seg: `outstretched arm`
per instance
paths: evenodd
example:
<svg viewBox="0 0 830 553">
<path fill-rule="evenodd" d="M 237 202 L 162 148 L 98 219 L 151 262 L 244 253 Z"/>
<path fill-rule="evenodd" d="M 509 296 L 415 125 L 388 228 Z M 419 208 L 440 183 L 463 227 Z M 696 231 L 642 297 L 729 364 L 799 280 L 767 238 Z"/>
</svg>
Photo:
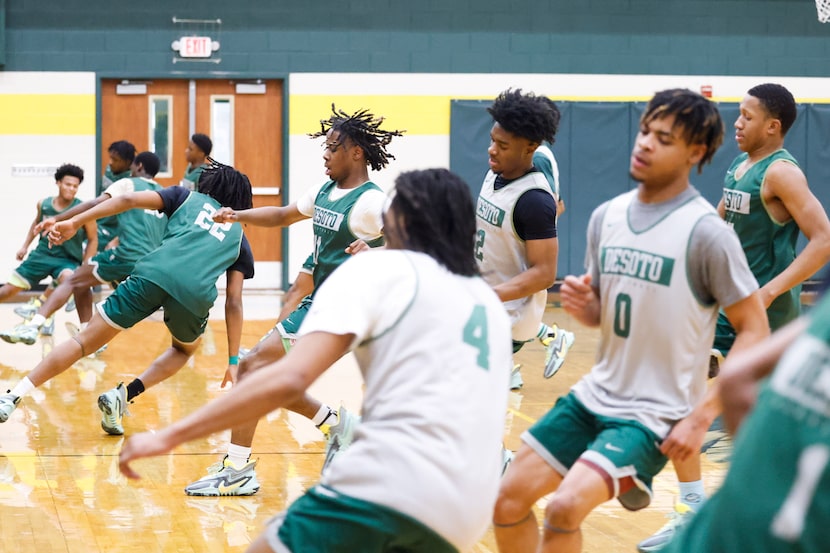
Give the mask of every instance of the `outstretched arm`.
<svg viewBox="0 0 830 553">
<path fill-rule="evenodd" d="M 37 212 L 35 217 L 27 232 L 26 237 L 22 246 L 16 254 L 16 258 L 18 261 L 22 261 L 26 255 L 30 244 L 38 234 L 38 227 L 42 214 L 42 200 L 37 203 Z"/>
<path fill-rule="evenodd" d="M 164 454 L 180 444 L 258 419 L 277 408 L 301 396 L 313 381 L 348 351 L 354 338 L 353 334 L 340 335 L 317 331 L 302 337 L 284 358 L 253 373 L 227 394 L 222 395 L 189 415 L 154 434 L 148 432 L 137 434 L 126 441 L 119 457 L 120 472 L 131 478 L 140 477 L 129 464 L 136 459 Z"/>
<path fill-rule="evenodd" d="M 109 199 L 110 195 L 105 192 L 99 196 L 91 200 L 88 200 L 73 207 L 53 217 L 46 218 L 38 224 L 37 229 L 38 232 L 49 232 L 55 223 L 67 220 L 80 213 L 82 213 L 92 208 Z"/>
<path fill-rule="evenodd" d="M 131 192 L 114 198 L 110 198 L 87 210 L 74 216 L 66 221 L 58 222 L 54 224 L 49 234 L 49 241 L 55 244 L 60 244 L 74 236 L 79 228 L 88 222 L 136 208 L 160 210 L 164 208 L 162 197 L 155 191 Z"/>
<path fill-rule="evenodd" d="M 308 216 L 301 213 L 297 207 L 296 202 L 282 207 L 272 206 L 259 207 L 245 210 L 234 210 L 228 207 L 224 207 L 218 210 L 213 216 L 213 220 L 220 223 L 231 222 L 237 222 L 251 224 L 257 226 L 270 227 L 287 226 L 301 220 L 309 218 Z"/>
</svg>

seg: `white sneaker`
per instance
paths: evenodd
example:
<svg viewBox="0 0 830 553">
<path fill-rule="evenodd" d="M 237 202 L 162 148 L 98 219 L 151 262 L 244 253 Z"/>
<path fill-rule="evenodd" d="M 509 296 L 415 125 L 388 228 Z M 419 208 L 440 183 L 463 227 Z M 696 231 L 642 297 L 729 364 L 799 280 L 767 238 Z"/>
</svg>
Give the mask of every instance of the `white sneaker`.
<svg viewBox="0 0 830 553">
<path fill-rule="evenodd" d="M 659 551 L 668 545 L 680 529 L 689 522 L 695 513 L 690 507 L 682 503 L 678 502 L 675 506 L 674 511 L 667 515 L 670 520 L 654 534 L 650 537 L 640 542 L 637 546 L 638 553 L 649 553 Z"/>
<path fill-rule="evenodd" d="M 9 343 L 23 343 L 27 345 L 33 345 L 36 341 L 39 334 L 39 328 L 40 327 L 28 324 L 20 324 L 8 331 L 0 332 L 0 339 Z"/>
<path fill-rule="evenodd" d="M 241 468 L 237 469 L 226 455 L 223 460 L 209 467 L 207 475 L 185 487 L 185 494 L 193 496 L 242 496 L 253 495 L 261 488 L 256 475 L 255 470 L 256 460 L 250 461 Z"/>
<path fill-rule="evenodd" d="M 346 449 L 350 446 L 354 438 L 354 433 L 356 428 L 360 421 L 360 417 L 354 415 L 348 412 L 342 405 L 337 413 L 338 421 L 336 424 L 332 425 L 327 428 L 321 427 L 321 429 L 326 436 L 327 442 L 323 466 L 320 472 L 325 472 L 337 454 Z"/>
<path fill-rule="evenodd" d="M 123 417 L 126 412 L 127 397 L 127 391 L 122 381 L 118 386 L 99 396 L 98 401 L 98 406 L 102 414 L 101 422 L 101 426 L 109 435 L 124 435 L 124 430 L 122 424 Z"/>
<path fill-rule="evenodd" d="M 575 341 L 575 334 L 557 327 L 556 328 L 555 334 L 551 334 L 546 338 L 541 340 L 546 349 L 545 369 L 543 374 L 545 378 L 551 378 L 557 373 L 563 364 L 569 350 L 573 345 Z"/>
<path fill-rule="evenodd" d="M 523 388 L 523 379 L 520 370 L 522 366 L 521 364 L 515 364 L 511 373 L 510 384 L 510 390 L 517 390 Z"/>
<path fill-rule="evenodd" d="M 18 396 L 12 395 L 9 390 L 6 394 L 0 395 L 0 423 L 6 422 L 11 414 L 16 408 L 19 403 L 21 398 Z"/>
</svg>

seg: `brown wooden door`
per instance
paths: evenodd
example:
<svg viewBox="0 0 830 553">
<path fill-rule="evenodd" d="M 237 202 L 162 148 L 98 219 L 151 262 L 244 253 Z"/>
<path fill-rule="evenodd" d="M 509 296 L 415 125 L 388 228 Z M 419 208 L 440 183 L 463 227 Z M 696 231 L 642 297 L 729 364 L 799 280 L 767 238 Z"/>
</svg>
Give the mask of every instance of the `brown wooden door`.
<svg viewBox="0 0 830 553">
<path fill-rule="evenodd" d="M 263 81 L 257 86 L 243 86 L 245 92 L 240 94 L 238 84 L 228 80 L 162 80 L 139 81 L 126 88 L 121 80 L 103 80 L 101 84 L 102 104 L 101 158 L 102 173 L 108 162 L 108 145 L 117 140 L 129 140 L 140 151 L 155 151 L 162 159 L 162 170 L 155 180 L 164 186 L 179 184 L 186 168 L 185 151 L 191 134 L 189 126 L 192 85 L 195 85 L 195 132 L 210 135 L 214 142 L 214 150 L 211 155 L 221 162 L 231 164 L 248 176 L 254 189 L 254 206 L 281 205 L 283 158 L 283 82 L 276 80 Z M 246 232 L 257 262 L 275 262 L 281 260 L 280 231 L 248 226 Z"/>
</svg>

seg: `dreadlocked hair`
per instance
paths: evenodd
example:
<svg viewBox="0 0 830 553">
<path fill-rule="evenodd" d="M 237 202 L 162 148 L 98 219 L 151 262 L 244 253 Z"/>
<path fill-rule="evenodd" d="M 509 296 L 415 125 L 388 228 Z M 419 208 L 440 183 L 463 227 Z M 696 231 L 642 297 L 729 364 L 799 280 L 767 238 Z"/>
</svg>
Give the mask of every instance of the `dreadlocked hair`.
<svg viewBox="0 0 830 553">
<path fill-rule="evenodd" d="M 312 138 L 326 136 L 329 130 L 340 132 L 340 140 L 347 139 L 363 150 L 368 165 L 374 170 L 378 171 L 384 168 L 394 156 L 387 152 L 386 147 L 395 136 L 401 136 L 406 131 L 398 130 L 386 131 L 379 128 L 385 118 L 375 116 L 366 109 L 362 109 L 351 115 L 341 110 L 336 109 L 332 103 L 332 114 L 329 119 L 320 121 L 321 128 L 319 132 L 308 134 Z"/>
<path fill-rule="evenodd" d="M 552 103 L 548 98 L 530 93 L 523 94 L 521 89 L 512 90 L 508 89 L 500 94 L 487 110 L 495 121 L 508 132 L 516 136 L 524 138 L 536 143 L 547 141 L 552 143 L 558 129 L 559 119 L 559 113 L 551 108 Z"/>
<path fill-rule="evenodd" d="M 249 209 L 253 207 L 251 185 L 248 177 L 231 166 L 225 165 L 209 157 L 207 159 L 208 165 L 200 175 L 196 188 L 200 192 L 213 198 L 222 205 L 237 210 Z"/>
<path fill-rule="evenodd" d="M 424 253 L 430 256 L 453 273 L 465 276 L 479 275 L 479 271 L 474 252 L 476 226 L 474 205 L 468 185 L 458 176 L 446 169 L 427 169 L 401 173 L 396 179 L 394 193 L 391 203 L 391 212 L 397 218 L 394 227 L 401 234 L 400 239 L 407 249 Z"/>
<path fill-rule="evenodd" d="M 647 105 L 641 119 L 641 125 L 646 125 L 652 121 L 672 115 L 676 116 L 673 127 L 681 129 L 682 137 L 690 144 L 702 144 L 706 146 L 706 152 L 698 164 L 698 173 L 702 172 L 704 165 L 710 162 L 723 141 L 724 127 L 719 111 L 714 103 L 701 95 L 688 89 L 668 89 L 656 93 Z"/>
</svg>

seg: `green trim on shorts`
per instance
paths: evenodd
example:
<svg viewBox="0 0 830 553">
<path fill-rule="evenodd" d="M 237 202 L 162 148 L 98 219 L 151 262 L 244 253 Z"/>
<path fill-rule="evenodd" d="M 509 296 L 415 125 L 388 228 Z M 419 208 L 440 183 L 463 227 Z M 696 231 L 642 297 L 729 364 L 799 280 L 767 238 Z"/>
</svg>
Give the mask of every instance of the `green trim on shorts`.
<svg viewBox="0 0 830 553">
<path fill-rule="evenodd" d="M 298 553 L 371 553 L 394 552 L 421 553 L 457 553 L 457 549 L 434 531 L 413 518 L 387 507 L 341 494 L 330 488 L 318 484 L 310 489 L 290 506 L 284 515 L 273 520 L 266 529 L 266 536 L 271 546 L 276 551 L 286 550 Z"/>
</svg>

